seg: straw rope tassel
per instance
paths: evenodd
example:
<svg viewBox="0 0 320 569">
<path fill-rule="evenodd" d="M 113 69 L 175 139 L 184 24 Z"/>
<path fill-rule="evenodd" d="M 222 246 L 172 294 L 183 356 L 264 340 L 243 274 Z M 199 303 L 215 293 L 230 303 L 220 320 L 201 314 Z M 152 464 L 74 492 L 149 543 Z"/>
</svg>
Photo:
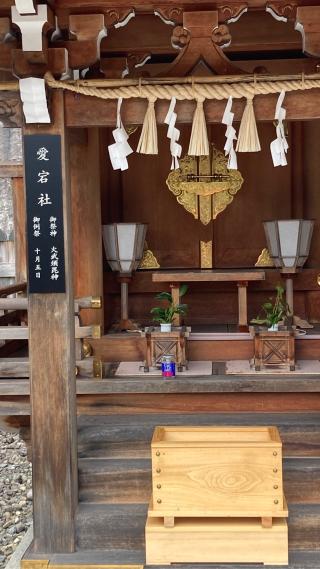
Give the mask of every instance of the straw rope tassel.
<svg viewBox="0 0 320 569">
<path fill-rule="evenodd" d="M 206 121 L 204 112 L 203 103 L 204 99 L 199 99 L 194 113 L 190 140 L 188 152 L 188 155 L 195 156 L 200 156 L 209 155 L 209 146 L 207 130 Z"/>
<path fill-rule="evenodd" d="M 239 152 L 256 152 L 261 150 L 254 111 L 253 104 L 253 99 L 248 98 L 246 104 L 241 121 L 238 135 L 238 139 L 236 149 Z"/>
<path fill-rule="evenodd" d="M 155 111 L 155 99 L 149 99 L 148 106 L 145 116 L 140 137 L 137 148 L 137 153 L 148 154 L 158 154 L 158 146 L 157 129 Z"/>
</svg>

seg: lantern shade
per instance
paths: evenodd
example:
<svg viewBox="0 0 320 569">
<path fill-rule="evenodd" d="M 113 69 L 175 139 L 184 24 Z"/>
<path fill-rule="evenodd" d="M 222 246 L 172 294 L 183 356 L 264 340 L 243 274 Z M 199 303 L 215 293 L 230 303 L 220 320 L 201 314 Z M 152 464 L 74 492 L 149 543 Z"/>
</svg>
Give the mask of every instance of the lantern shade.
<svg viewBox="0 0 320 569">
<path fill-rule="evenodd" d="M 112 223 L 114 224 L 103 225 L 103 238 L 106 256 L 108 262 L 113 271 L 117 271 L 123 274 L 130 274 L 137 269 L 143 255 L 144 244 L 147 225 L 140 223 Z"/>
<path fill-rule="evenodd" d="M 302 267 L 307 259 L 309 252 L 314 223 L 314 220 L 303 220 L 282 220 L 268 221 L 264 222 L 264 227 L 270 255 L 274 262 L 275 266 L 292 270 Z"/>
</svg>

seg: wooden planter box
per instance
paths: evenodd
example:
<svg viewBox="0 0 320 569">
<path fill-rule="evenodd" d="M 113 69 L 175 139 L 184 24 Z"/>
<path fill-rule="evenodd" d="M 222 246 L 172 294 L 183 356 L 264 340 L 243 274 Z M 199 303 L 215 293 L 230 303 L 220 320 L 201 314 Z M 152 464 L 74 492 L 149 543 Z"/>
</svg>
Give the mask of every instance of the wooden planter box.
<svg viewBox="0 0 320 569">
<path fill-rule="evenodd" d="M 281 330 L 272 332 L 267 330 L 255 330 L 254 335 L 254 363 L 256 371 L 260 371 L 264 369 L 278 369 L 290 371 L 295 371 L 295 339 L 294 330 Z"/>
<path fill-rule="evenodd" d="M 288 533 L 287 522 L 283 519 L 277 519 L 270 530 L 263 528 L 257 519 L 240 519 L 236 520 L 226 519 L 221 520 L 195 519 L 179 519 L 173 528 L 165 528 L 158 518 L 148 518 L 146 526 L 146 564 L 165 565 L 176 563 L 260 563 L 271 565 L 288 565 Z"/>
<path fill-rule="evenodd" d="M 286 517 L 288 513 L 283 493 L 282 472 L 282 444 L 276 427 L 156 427 L 152 441 L 152 477 L 153 495 L 149 511 L 150 517 L 163 517 L 167 527 L 173 527 L 175 517 L 261 517 L 265 526 L 272 526 L 272 517 Z"/>
</svg>

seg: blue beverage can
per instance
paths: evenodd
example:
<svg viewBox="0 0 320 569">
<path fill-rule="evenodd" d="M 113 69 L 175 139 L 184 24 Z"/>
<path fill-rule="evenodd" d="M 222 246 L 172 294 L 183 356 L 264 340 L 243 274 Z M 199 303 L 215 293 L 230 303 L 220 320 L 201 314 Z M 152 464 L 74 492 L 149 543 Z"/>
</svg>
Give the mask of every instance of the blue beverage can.
<svg viewBox="0 0 320 569">
<path fill-rule="evenodd" d="M 173 357 L 171 356 L 164 356 L 162 359 L 161 370 L 162 368 L 162 377 L 175 377 L 176 374 L 175 369 L 175 362 Z"/>
</svg>

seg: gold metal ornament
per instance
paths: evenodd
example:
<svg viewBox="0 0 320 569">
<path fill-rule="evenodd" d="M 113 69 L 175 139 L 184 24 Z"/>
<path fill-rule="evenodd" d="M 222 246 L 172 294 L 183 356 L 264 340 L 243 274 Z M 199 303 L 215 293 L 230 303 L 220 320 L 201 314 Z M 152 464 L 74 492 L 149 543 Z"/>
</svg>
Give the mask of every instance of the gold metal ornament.
<svg viewBox="0 0 320 569">
<path fill-rule="evenodd" d="M 93 296 L 91 300 L 91 308 L 96 309 L 101 309 L 102 305 L 102 300 L 101 296 Z"/>
<path fill-rule="evenodd" d="M 93 361 L 93 374 L 94 378 L 98 379 L 102 379 L 103 375 L 103 363 L 101 360 L 95 359 Z"/>
<path fill-rule="evenodd" d="M 138 268 L 139 269 L 156 269 L 160 268 L 160 264 L 159 264 L 157 259 L 153 253 L 148 247 L 148 243 L 145 240 L 143 257 Z"/>
<path fill-rule="evenodd" d="M 255 264 L 256 267 L 274 267 L 274 263 L 271 257 L 267 248 L 264 248 L 260 254 L 256 263 Z"/>
<path fill-rule="evenodd" d="M 216 218 L 233 200 L 235 195 L 240 189 L 243 183 L 243 178 L 241 174 L 238 170 L 228 170 L 227 165 L 227 159 L 222 152 L 212 144 L 210 156 L 195 157 L 187 155 L 179 161 L 179 169 L 171 171 L 166 181 L 168 188 L 175 196 L 179 204 L 180 204 L 197 219 L 199 219 L 205 225 Z"/>
<path fill-rule="evenodd" d="M 200 241 L 200 264 L 201 268 L 207 269 L 211 269 L 213 266 L 212 244 L 212 240 L 207 242 L 203 241 Z"/>
<path fill-rule="evenodd" d="M 93 353 L 93 349 L 91 345 L 87 340 L 83 340 L 82 345 L 82 354 L 84 358 L 86 358 L 91 357 Z"/>
</svg>

